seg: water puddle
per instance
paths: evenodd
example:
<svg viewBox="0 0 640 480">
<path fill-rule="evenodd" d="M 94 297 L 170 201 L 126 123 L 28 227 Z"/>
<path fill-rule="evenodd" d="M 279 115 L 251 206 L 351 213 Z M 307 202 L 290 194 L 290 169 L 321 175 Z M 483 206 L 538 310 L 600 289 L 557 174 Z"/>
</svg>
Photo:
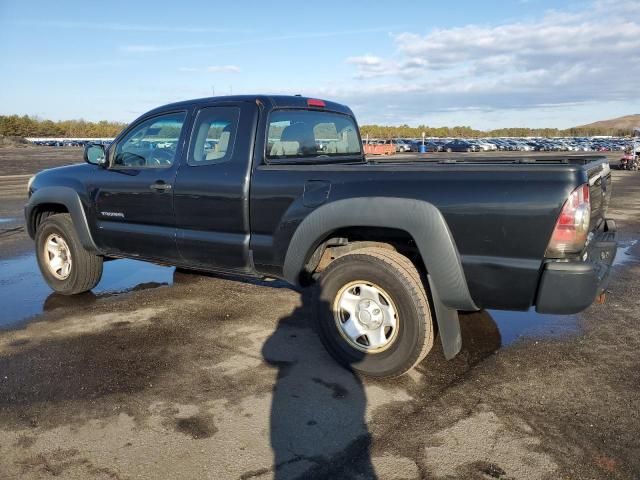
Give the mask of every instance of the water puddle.
<svg viewBox="0 0 640 480">
<path fill-rule="evenodd" d="M 619 242 L 617 253 L 613 265 L 622 265 L 626 264 L 630 262 L 640 262 L 640 254 L 638 240 L 630 240 L 628 241 L 623 241 Z"/>
<path fill-rule="evenodd" d="M 537 313 L 533 308 L 528 311 L 522 312 L 495 310 L 490 310 L 489 313 L 498 327 L 502 338 L 502 347 L 507 346 L 522 338 L 559 338 L 564 336 L 577 334 L 579 332 L 578 317 L 574 315 L 559 315 L 543 314 Z"/>
<path fill-rule="evenodd" d="M 0 224 L 7 223 L 11 223 L 16 221 L 16 219 L 14 218 L 8 218 L 0 217 Z"/>
<path fill-rule="evenodd" d="M 81 307 L 89 305 L 98 299 L 128 292 L 173 284 L 177 275 L 174 267 L 168 267 L 140 261 L 124 259 L 105 262 L 103 276 L 99 285 L 90 292 L 73 296 L 64 296 L 56 294 L 46 285 L 37 266 L 35 255 L 31 255 L 4 260 L 0 260 L 0 329 L 15 328 L 30 318 L 43 312 L 65 307 Z M 495 323 L 500 333 L 502 346 L 507 346 L 522 338 L 555 338 L 579 333 L 578 316 L 538 314 L 532 309 L 525 312 L 491 310 L 487 312 Z M 275 288 L 288 288 L 287 283 L 280 281 L 269 282 L 262 280 L 253 280 L 253 284 Z"/>
<path fill-rule="evenodd" d="M 533 308 L 525 312 L 519 312 L 492 310 L 488 311 L 497 325 L 502 337 L 502 347 L 513 343 L 521 338 L 557 338 L 569 335 L 574 335 L 579 332 L 578 319 L 577 315 L 561 315 L 539 314 Z M 613 265 L 622 265 L 632 262 L 640 262 L 640 244 L 637 239 L 620 241 L 617 253 Z"/>
<path fill-rule="evenodd" d="M 133 260 L 113 260 L 104 263 L 104 269 L 101 281 L 91 292 L 73 296 L 64 296 L 53 293 L 40 274 L 34 254 L 0 261 L 0 330 L 14 327 L 35 315 L 61 307 L 74 307 L 88 305 L 97 299 L 132 291 L 172 284 L 174 280 L 174 268 Z"/>
</svg>

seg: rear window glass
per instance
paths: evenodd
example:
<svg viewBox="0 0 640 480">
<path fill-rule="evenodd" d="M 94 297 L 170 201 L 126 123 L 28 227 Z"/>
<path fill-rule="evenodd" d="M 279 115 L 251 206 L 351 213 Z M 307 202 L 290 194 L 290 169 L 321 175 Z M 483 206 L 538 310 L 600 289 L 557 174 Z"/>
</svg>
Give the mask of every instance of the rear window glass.
<svg viewBox="0 0 640 480">
<path fill-rule="evenodd" d="M 361 145 L 358 137 L 357 128 L 353 118 L 347 115 L 327 112 L 308 110 L 277 110 L 270 115 L 268 132 L 267 159 L 285 159 L 289 158 L 316 159 L 361 155 Z"/>
</svg>

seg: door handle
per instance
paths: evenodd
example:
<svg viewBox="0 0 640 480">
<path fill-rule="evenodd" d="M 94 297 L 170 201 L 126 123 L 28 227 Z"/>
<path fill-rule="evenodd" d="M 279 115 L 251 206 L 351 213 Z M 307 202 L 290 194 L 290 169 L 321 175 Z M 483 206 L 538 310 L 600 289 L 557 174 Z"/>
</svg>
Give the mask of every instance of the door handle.
<svg viewBox="0 0 640 480">
<path fill-rule="evenodd" d="M 150 184 L 150 189 L 162 192 L 166 191 L 171 190 L 172 186 L 163 182 L 157 182 L 151 185 Z"/>
</svg>

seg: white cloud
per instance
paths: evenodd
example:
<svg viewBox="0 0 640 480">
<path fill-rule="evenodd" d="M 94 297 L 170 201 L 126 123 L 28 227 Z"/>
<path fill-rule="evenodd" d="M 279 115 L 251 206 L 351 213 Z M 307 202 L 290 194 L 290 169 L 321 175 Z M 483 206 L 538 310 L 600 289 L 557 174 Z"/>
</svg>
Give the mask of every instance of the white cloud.
<svg viewBox="0 0 640 480">
<path fill-rule="evenodd" d="M 369 54 L 361 56 L 356 56 L 347 58 L 346 62 L 352 64 L 367 67 L 376 67 L 382 64 L 383 62 L 382 58 Z"/>
<path fill-rule="evenodd" d="M 366 55 L 349 57 L 346 59 L 346 63 L 356 66 L 358 71 L 356 78 L 361 79 L 371 78 L 395 74 L 398 69 L 396 63 L 371 54 L 364 54 Z"/>
<path fill-rule="evenodd" d="M 405 122 L 424 117 L 425 112 L 474 111 L 494 112 L 499 111 L 559 108 L 563 106 L 590 105 L 600 102 L 638 102 L 638 79 L 640 75 L 640 2 L 628 0 L 601 0 L 584 4 L 580 12 L 550 11 L 531 21 L 518 21 L 496 25 L 471 25 L 433 30 L 425 34 L 410 31 L 391 35 L 397 53 L 388 59 L 372 53 L 347 59 L 347 63 L 354 66 L 354 77 L 359 81 L 357 85 L 333 92 L 337 98 L 362 106 L 362 111 L 373 112 L 376 105 L 392 105 L 393 114 Z"/>
</svg>

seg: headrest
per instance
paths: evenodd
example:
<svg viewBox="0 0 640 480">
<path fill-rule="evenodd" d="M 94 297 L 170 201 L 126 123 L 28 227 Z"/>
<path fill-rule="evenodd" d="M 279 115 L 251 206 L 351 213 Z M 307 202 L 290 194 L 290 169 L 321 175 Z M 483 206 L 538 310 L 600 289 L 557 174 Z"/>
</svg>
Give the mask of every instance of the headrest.
<svg viewBox="0 0 640 480">
<path fill-rule="evenodd" d="M 300 123 L 295 123 L 288 126 L 284 129 L 281 136 L 280 141 L 287 142 L 292 141 L 296 141 L 300 143 L 306 143 L 310 140 L 314 141 L 313 132 L 304 122 L 298 122 Z"/>
</svg>

